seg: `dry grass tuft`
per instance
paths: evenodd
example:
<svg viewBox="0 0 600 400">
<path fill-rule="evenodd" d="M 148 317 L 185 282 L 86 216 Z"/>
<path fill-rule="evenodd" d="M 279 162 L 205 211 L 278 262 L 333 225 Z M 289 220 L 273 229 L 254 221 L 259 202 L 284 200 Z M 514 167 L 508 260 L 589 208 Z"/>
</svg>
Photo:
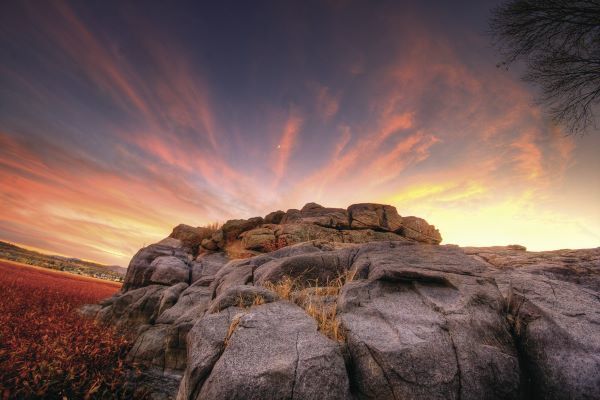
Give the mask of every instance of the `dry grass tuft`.
<svg viewBox="0 0 600 400">
<path fill-rule="evenodd" d="M 345 271 L 332 280 L 320 285 L 318 280 L 310 281 L 302 280 L 301 276 L 294 279 L 288 276 L 286 276 L 276 283 L 271 282 L 267 282 L 263 285 L 268 289 L 274 292 L 282 299 L 293 302 L 301 307 L 317 322 L 318 330 L 331 339 L 341 342 L 347 340 L 337 316 L 337 311 L 335 305 L 325 303 L 318 301 L 313 301 L 314 296 L 320 297 L 331 296 L 338 296 L 342 288 L 345 284 L 354 280 L 356 271 Z"/>
<path fill-rule="evenodd" d="M 255 296 L 251 305 L 252 306 L 256 306 L 260 305 L 265 304 L 265 300 L 263 296 L 259 295 L 255 295 Z"/>
<path fill-rule="evenodd" d="M 241 319 L 244 315 L 236 315 L 230 324 L 226 337 L 224 341 L 224 347 L 227 347 L 231 338 L 231 337 L 237 328 Z"/>
<path fill-rule="evenodd" d="M 288 276 L 286 276 L 276 283 L 266 282 L 263 286 L 268 289 L 274 292 L 282 299 L 287 300 L 291 300 L 291 296 L 294 290 L 298 290 L 298 279 L 293 279 Z"/>
<path fill-rule="evenodd" d="M 214 233 L 218 231 L 222 226 L 222 224 L 218 222 L 215 222 L 207 224 L 203 226 L 202 227 L 202 228 L 207 229 L 210 233 Z"/>
<path fill-rule="evenodd" d="M 346 336 L 337 317 L 336 306 L 321 304 L 316 304 L 309 302 L 303 309 L 317 322 L 318 330 L 331 339 L 339 342 L 343 342 L 346 340 Z"/>
</svg>

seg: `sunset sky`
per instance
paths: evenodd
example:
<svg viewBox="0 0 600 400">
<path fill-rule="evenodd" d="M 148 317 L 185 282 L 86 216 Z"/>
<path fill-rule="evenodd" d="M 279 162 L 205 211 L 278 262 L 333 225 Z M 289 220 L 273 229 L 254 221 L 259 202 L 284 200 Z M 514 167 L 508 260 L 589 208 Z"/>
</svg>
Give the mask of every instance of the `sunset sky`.
<svg viewBox="0 0 600 400">
<path fill-rule="evenodd" d="M 401 215 L 421 216 L 440 229 L 445 243 L 464 245 L 502 245 L 519 243 L 533 250 L 600 246 L 600 132 L 595 130 L 582 137 L 569 136 L 549 122 L 542 109 L 534 104 L 535 89 L 519 80 L 519 66 L 508 71 L 496 68 L 499 57 L 486 34 L 488 14 L 497 1 L 449 2 L 335 1 L 220 1 L 208 6 L 194 2 L 123 2 L 1 1 L 0 6 L 0 239 L 55 253 L 124 266 L 139 247 L 164 238 L 179 222 L 196 226 L 232 218 L 247 218 L 278 209 L 299 208 L 308 201 L 343 207 L 359 201 L 394 204 Z"/>
</svg>

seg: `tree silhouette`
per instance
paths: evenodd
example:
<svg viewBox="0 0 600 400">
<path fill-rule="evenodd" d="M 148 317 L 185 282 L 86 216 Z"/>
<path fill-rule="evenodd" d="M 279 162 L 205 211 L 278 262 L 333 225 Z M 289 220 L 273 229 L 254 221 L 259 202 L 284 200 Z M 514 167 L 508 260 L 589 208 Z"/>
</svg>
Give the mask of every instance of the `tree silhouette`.
<svg viewBox="0 0 600 400">
<path fill-rule="evenodd" d="M 541 86 L 541 94 L 537 102 L 548 107 L 549 113 L 553 120 L 564 125 L 572 133 L 582 133 L 595 126 L 596 120 L 594 114 L 600 100 L 600 0 L 579 1 L 557 0 L 511 0 L 503 3 L 492 11 L 490 26 L 495 45 L 500 49 L 503 59 L 498 65 L 506 67 L 518 60 L 523 60 L 526 64 L 526 69 L 523 79 Z"/>
</svg>

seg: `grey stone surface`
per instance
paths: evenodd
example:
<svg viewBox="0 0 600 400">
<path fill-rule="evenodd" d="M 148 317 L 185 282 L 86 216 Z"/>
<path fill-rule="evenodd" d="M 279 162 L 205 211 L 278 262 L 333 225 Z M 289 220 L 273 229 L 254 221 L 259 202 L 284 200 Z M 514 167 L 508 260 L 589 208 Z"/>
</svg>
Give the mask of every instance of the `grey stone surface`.
<svg viewBox="0 0 600 400">
<path fill-rule="evenodd" d="M 402 226 L 402 220 L 395 207 L 387 205 L 371 203 L 362 203 L 358 204 L 354 204 L 348 207 L 348 214 L 350 219 L 351 227 L 354 229 L 367 229 L 382 230 L 394 232 L 398 231 Z"/>
<path fill-rule="evenodd" d="M 121 328 L 128 330 L 133 330 L 142 325 L 153 323 L 158 316 L 158 311 L 163 293 L 167 287 L 160 285 L 151 285 L 140 288 L 131 290 L 115 298 L 113 302 L 99 310 L 97 314 L 97 318 L 104 323 L 111 323 Z"/>
<path fill-rule="evenodd" d="M 251 308 L 241 317 L 222 354 L 214 365 L 198 394 L 194 399 L 350 399 L 349 384 L 342 356 L 338 345 L 317 332 L 316 323 L 298 307 L 286 302 L 277 302 Z"/>
<path fill-rule="evenodd" d="M 155 284 L 172 285 L 183 282 L 188 284 L 190 280 L 191 271 L 186 262 L 174 256 L 159 256 L 152 261 L 149 268 L 153 270 L 150 279 L 150 283 Z"/>
<path fill-rule="evenodd" d="M 187 334 L 194 324 L 187 322 L 188 323 L 170 324 L 159 324 L 153 325 L 144 330 L 138 337 L 135 342 L 127 357 L 130 362 L 149 368 L 157 368 L 165 373 L 176 372 L 182 373 L 186 366 L 187 362 L 186 340 Z"/>
<path fill-rule="evenodd" d="M 509 310 L 522 359 L 527 369 L 529 396 L 538 399 L 591 399 L 600 398 L 600 297 L 598 293 L 590 290 L 585 290 L 573 283 L 550 279 L 542 275 L 537 275 L 526 272 L 517 271 L 510 275 L 510 286 L 508 292 L 508 300 Z"/>
<path fill-rule="evenodd" d="M 228 262 L 231 260 L 222 252 L 207 254 L 203 254 L 197 257 L 193 263 L 191 269 L 192 269 L 191 282 L 192 284 L 201 279 L 207 279 L 208 277 L 215 276 L 218 271 Z"/>
<path fill-rule="evenodd" d="M 323 227 L 339 229 L 346 229 L 350 228 L 347 210 L 340 208 L 327 208 L 315 203 L 308 203 L 300 210 L 288 210 L 281 220 L 281 224 L 299 223 L 312 224 L 318 225 Z"/>
<path fill-rule="evenodd" d="M 199 395 L 203 385 L 225 348 L 225 342 L 233 319 L 244 314 L 240 310 L 232 307 L 215 314 L 208 314 L 197 322 L 190 331 L 187 338 L 187 352 L 188 363 L 178 390 L 177 400 L 200 399 Z"/>
<path fill-rule="evenodd" d="M 215 313 L 232 306 L 241 307 L 249 307 L 253 305 L 257 302 L 261 304 L 273 302 L 278 300 L 278 296 L 274 293 L 260 286 L 241 285 L 229 287 L 212 301 L 206 313 Z"/>
<path fill-rule="evenodd" d="M 174 228 L 169 237 L 180 240 L 183 247 L 186 251 L 195 256 L 198 252 L 199 247 L 202 241 L 211 237 L 212 232 L 209 228 L 195 227 L 189 226 L 184 224 L 180 224 Z"/>
<path fill-rule="evenodd" d="M 130 262 L 125 278 L 123 287 L 123 291 L 135 289 L 151 284 L 151 277 L 155 270 L 151 263 L 157 258 L 163 256 L 173 256 L 183 261 L 187 261 L 189 255 L 182 248 L 176 246 L 178 241 L 175 239 L 170 239 L 171 242 L 176 242 L 169 245 L 161 244 L 153 244 L 139 250 Z"/>
<path fill-rule="evenodd" d="M 375 399 L 411 398 L 416 399 L 485 399 L 518 398 L 520 387 L 519 362 L 508 324 L 503 314 L 503 299 L 493 280 L 477 275 L 486 267 L 451 247 L 440 246 L 407 245 L 390 247 L 379 244 L 363 246 L 355 259 L 355 266 L 364 264 L 365 258 L 369 261 L 367 279 L 346 284 L 338 301 L 338 307 L 343 325 L 347 330 L 349 350 L 353 364 L 351 380 L 356 383 L 358 398 Z"/>
<path fill-rule="evenodd" d="M 402 227 L 398 232 L 403 236 L 416 241 L 431 244 L 439 244 L 442 240 L 439 230 L 435 229 L 435 226 L 429 224 L 424 219 L 412 216 L 402 217 Z"/>
<path fill-rule="evenodd" d="M 192 285 L 183 291 L 174 305 L 160 314 L 160 315 L 156 320 L 157 323 L 166 324 L 180 323 L 187 322 L 191 322 L 203 316 L 207 309 L 212 298 L 212 290 L 207 287 L 195 285 Z"/>
</svg>

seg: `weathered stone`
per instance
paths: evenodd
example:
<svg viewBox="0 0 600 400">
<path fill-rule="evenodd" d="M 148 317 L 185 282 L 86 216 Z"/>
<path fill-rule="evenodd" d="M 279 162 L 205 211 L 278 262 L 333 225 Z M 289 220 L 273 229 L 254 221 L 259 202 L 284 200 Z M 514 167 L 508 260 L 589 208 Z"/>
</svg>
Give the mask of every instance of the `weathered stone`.
<svg viewBox="0 0 600 400">
<path fill-rule="evenodd" d="M 188 361 L 186 369 L 178 391 L 177 400 L 190 400 L 200 399 L 199 394 L 203 384 L 221 355 L 225 347 L 225 343 L 231 324 L 236 316 L 241 315 L 239 309 L 232 307 L 215 314 L 210 314 L 199 320 L 188 333 L 187 342 Z"/>
<path fill-rule="evenodd" d="M 187 363 L 187 358 L 186 337 L 193 324 L 191 323 L 183 323 L 172 325 L 164 325 L 160 324 L 151 326 L 142 332 L 136 340 L 131 350 L 128 354 L 127 359 L 132 362 L 149 367 L 159 368 L 163 373 L 173 371 L 183 372 Z"/>
<path fill-rule="evenodd" d="M 116 298 L 112 304 L 102 308 L 97 314 L 97 318 L 105 323 L 111 323 L 123 329 L 132 330 L 142 325 L 153 323 L 157 317 L 163 291 L 168 287 L 161 285 L 150 285 L 141 288 L 130 290 Z"/>
<path fill-rule="evenodd" d="M 529 381 L 528 395 L 537 399 L 575 399 L 600 398 L 600 298 L 597 292 L 593 292 L 575 284 L 521 271 L 510 272 L 510 284 L 508 292 L 508 304 L 520 353 L 526 367 Z"/>
<path fill-rule="evenodd" d="M 183 261 L 179 258 L 172 256 L 160 256 L 153 260 L 149 267 L 153 270 L 150 280 L 150 283 L 154 284 L 173 285 L 181 282 L 190 283 L 190 267 Z"/>
<path fill-rule="evenodd" d="M 217 295 L 218 295 L 230 287 L 252 283 L 254 266 L 249 260 L 235 260 L 230 262 L 222 268 L 218 272 L 210 286 L 211 290 Z"/>
<path fill-rule="evenodd" d="M 228 220 L 221 228 L 223 235 L 223 240 L 227 243 L 234 241 L 238 238 L 241 233 L 250 230 L 259 226 L 263 223 L 263 219 L 260 217 L 256 217 L 245 220 L 243 219 L 232 220 Z"/>
<path fill-rule="evenodd" d="M 194 399 L 350 399 L 349 385 L 342 356 L 338 345 L 317 332 L 316 322 L 300 308 L 287 302 L 277 302 L 251 308 L 240 318 L 221 355 L 212 368 L 197 395 L 188 397 Z"/>
<path fill-rule="evenodd" d="M 324 283 L 335 280 L 348 269 L 348 251 L 340 251 L 335 253 L 329 252 L 299 255 L 273 260 L 266 263 L 256 268 L 254 275 L 255 284 L 262 285 L 268 282 L 278 282 L 286 276 L 297 279 L 301 282 L 319 282 Z"/>
<path fill-rule="evenodd" d="M 201 286 L 194 284 L 183 291 L 180 295 L 176 303 L 165 311 L 161 313 L 155 322 L 162 324 L 169 324 L 191 322 L 203 316 L 207 309 L 212 298 L 213 291 L 207 287 Z"/>
<path fill-rule="evenodd" d="M 296 224 L 300 223 L 313 224 L 329 228 L 342 229 L 350 228 L 347 211 L 345 209 L 337 208 L 326 208 L 315 203 L 308 203 L 300 210 L 289 210 L 283 217 L 280 224 L 288 224 L 292 223 Z"/>
<path fill-rule="evenodd" d="M 345 230 L 341 232 L 342 236 L 342 243 L 364 243 L 380 241 L 405 241 L 409 240 L 404 237 L 392 232 L 388 232 L 376 231 L 369 229 L 363 229 L 359 230 Z"/>
<path fill-rule="evenodd" d="M 167 288 L 162 292 L 157 312 L 159 316 L 165 311 L 170 308 L 177 303 L 179 297 L 184 290 L 188 288 L 189 284 L 182 282 Z"/>
<path fill-rule="evenodd" d="M 291 245 L 314 240 L 325 240 L 333 242 L 343 242 L 342 233 L 335 229 L 322 227 L 317 225 L 306 223 L 287 223 L 278 226 L 275 231 L 276 236 L 278 240 L 284 241 L 287 245 Z"/>
<path fill-rule="evenodd" d="M 207 228 L 197 227 L 192 227 L 184 224 L 180 224 L 174 228 L 169 237 L 174 238 L 180 240 L 184 248 L 193 255 L 197 255 L 199 247 L 203 240 L 210 238 L 212 234 L 212 230 Z"/>
<path fill-rule="evenodd" d="M 153 267 L 152 262 L 157 258 L 163 256 L 173 256 L 183 261 L 187 261 L 188 255 L 182 248 L 163 244 L 153 244 L 139 250 L 132 259 L 129 265 L 124 282 L 122 291 L 127 291 L 131 289 L 136 289 L 151 284 L 151 277 L 155 270 L 155 264 Z"/>
<path fill-rule="evenodd" d="M 518 398 L 520 386 L 519 363 L 508 325 L 503 315 L 503 300 L 492 279 L 476 276 L 486 268 L 453 248 L 435 246 L 403 245 L 391 247 L 380 244 L 370 244 L 360 251 L 353 261 L 356 266 L 369 262 L 367 280 L 349 283 L 344 286 L 338 305 L 343 326 L 347 330 L 349 350 L 353 361 L 351 380 L 356 383 L 360 398 L 385 399 L 411 398 L 416 399 L 491 399 Z M 444 273 L 447 261 L 453 265 Z"/>
<path fill-rule="evenodd" d="M 269 251 L 270 247 L 274 246 L 276 240 L 273 229 L 264 226 L 262 227 L 253 229 L 242 233 L 242 246 L 244 249 L 262 251 Z"/>
<path fill-rule="evenodd" d="M 226 254 L 219 252 L 220 253 L 205 254 L 199 255 L 192 264 L 192 270 L 191 283 L 195 283 L 196 281 L 210 277 L 214 277 L 219 270 L 228 262 L 230 261 Z"/>
<path fill-rule="evenodd" d="M 341 211 L 309 203 L 301 210 L 288 210 L 280 224 L 266 224 L 260 219 L 234 221 L 214 234 L 203 242 L 216 244 L 214 254 L 204 250 L 194 259 L 184 236 L 178 234 L 141 250 L 133 257 L 122 291 L 96 306 L 83 307 L 81 313 L 138 333 L 129 359 L 145 367 L 136 383 L 133 398 L 171 398 L 185 366 L 178 399 L 257 398 L 449 399 L 600 398 L 600 330 L 600 249 L 529 252 L 521 246 L 466 248 L 436 245 L 442 240 L 435 228 L 415 217 L 402 217 L 399 229 L 394 207 L 368 204 L 350 206 L 350 214 L 358 216 L 354 226 L 342 229 L 332 216 Z M 289 300 L 333 314 L 335 310 L 348 341 L 340 346 L 318 332 L 314 321 L 300 308 L 277 297 L 261 285 L 279 281 L 287 275 L 297 281 Z M 250 242 L 264 243 L 274 239 L 286 246 L 263 254 Z M 251 257 L 230 261 L 227 254 Z M 266 217 L 272 223 L 278 216 Z"/>
<path fill-rule="evenodd" d="M 228 288 L 224 291 L 212 301 L 207 313 L 215 313 L 232 306 L 241 307 L 241 308 L 273 302 L 278 300 L 278 296 L 269 290 L 259 286 L 240 285 Z"/>
<path fill-rule="evenodd" d="M 419 242 L 434 244 L 438 244 L 443 240 L 438 230 L 434 226 L 427 223 L 424 219 L 411 216 L 402 218 L 402 227 L 400 231 L 401 235 Z"/>
<path fill-rule="evenodd" d="M 272 212 L 268 214 L 264 217 L 264 223 L 267 224 L 279 224 L 284 216 L 286 212 L 279 210 L 278 211 Z"/>
<path fill-rule="evenodd" d="M 218 250 L 218 243 L 211 238 L 206 239 L 202 240 L 201 245 L 202 248 L 210 251 L 214 251 Z"/>
<path fill-rule="evenodd" d="M 350 223 L 351 228 L 356 229 L 369 229 L 389 231 L 394 232 L 399 230 L 402 225 L 402 220 L 395 207 L 387 205 L 368 203 L 361 203 L 359 204 L 355 204 L 348 207 L 348 214 L 351 222 Z"/>
<path fill-rule="evenodd" d="M 85 304 L 77 310 L 79 314 L 87 318 L 94 319 L 102 308 L 103 307 L 99 304 Z"/>
</svg>

